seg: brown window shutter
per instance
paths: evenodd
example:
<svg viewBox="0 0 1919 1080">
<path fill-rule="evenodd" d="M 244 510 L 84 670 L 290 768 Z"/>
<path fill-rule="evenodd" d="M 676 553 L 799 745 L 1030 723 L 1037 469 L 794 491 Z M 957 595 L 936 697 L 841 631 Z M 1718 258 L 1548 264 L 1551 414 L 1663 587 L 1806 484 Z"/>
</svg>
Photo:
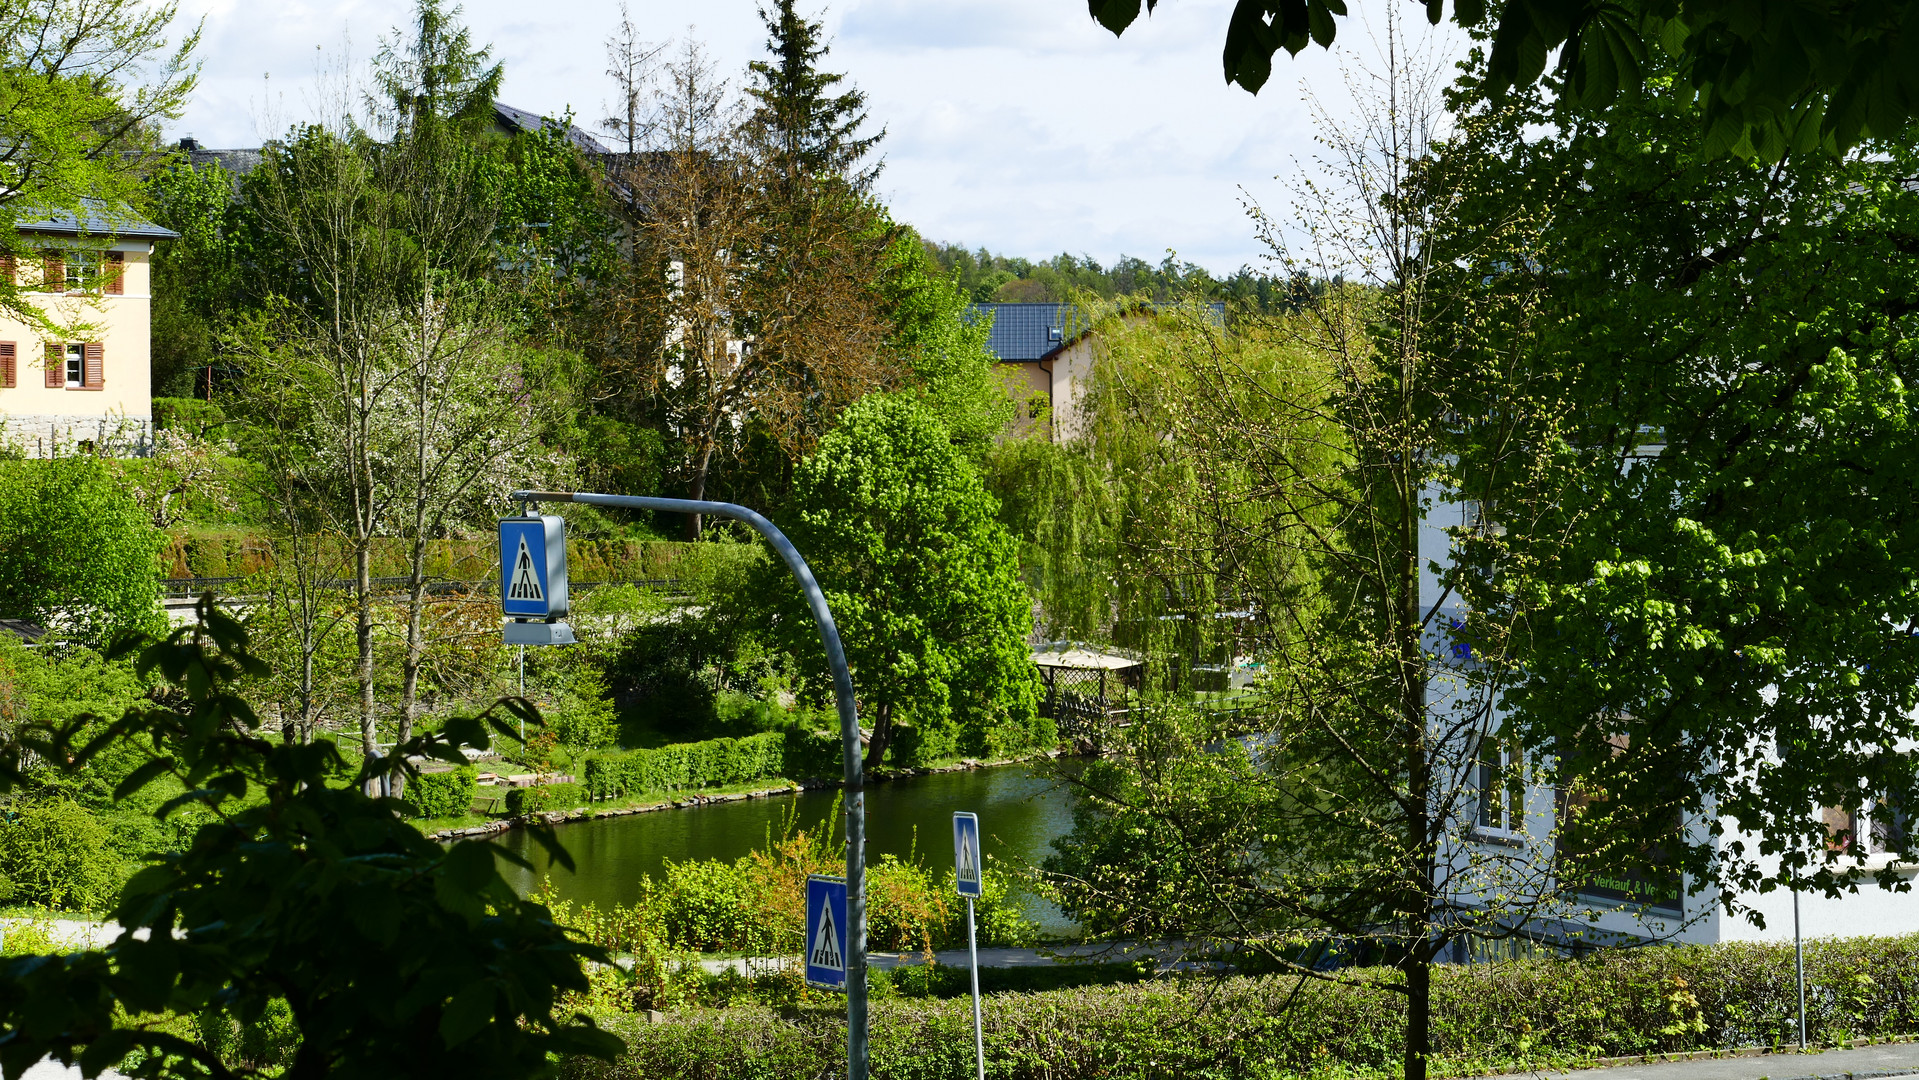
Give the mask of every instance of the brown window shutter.
<svg viewBox="0 0 1919 1080">
<path fill-rule="evenodd" d="M 113 295 L 124 295 L 123 277 L 125 270 L 124 254 L 118 251 L 105 253 L 102 269 L 105 277 L 104 292 Z"/>
<path fill-rule="evenodd" d="M 45 386 L 49 388 L 63 388 L 65 384 L 65 352 L 62 343 L 48 342 L 45 348 Z"/>
<path fill-rule="evenodd" d="M 17 345 L 12 342 L 0 342 L 0 388 L 17 388 Z"/>
<path fill-rule="evenodd" d="M 13 254 L 9 253 L 0 253 L 0 276 L 8 283 L 16 282 L 15 261 Z"/>
<path fill-rule="evenodd" d="M 42 290 L 50 292 L 64 292 L 66 288 L 64 261 L 57 252 L 50 251 L 45 254 Z"/>
<path fill-rule="evenodd" d="M 84 346 L 83 388 L 97 390 L 103 387 L 104 362 L 103 364 L 104 348 L 102 343 L 89 343 Z"/>
</svg>

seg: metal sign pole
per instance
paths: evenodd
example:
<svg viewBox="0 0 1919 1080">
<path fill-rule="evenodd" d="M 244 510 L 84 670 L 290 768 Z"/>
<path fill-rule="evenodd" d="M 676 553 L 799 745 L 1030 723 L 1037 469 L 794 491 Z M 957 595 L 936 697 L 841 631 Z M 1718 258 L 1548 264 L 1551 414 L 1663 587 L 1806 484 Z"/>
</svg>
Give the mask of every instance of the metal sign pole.
<svg viewBox="0 0 1919 1080">
<path fill-rule="evenodd" d="M 1792 872 L 1792 885 L 1795 943 L 1795 969 L 1798 1003 L 1798 1041 L 1803 1051 L 1807 1045 L 1806 1000 L 1802 937 L 1801 932 L 1798 870 L 1795 866 Z"/>
<path fill-rule="evenodd" d="M 966 899 L 973 1020 L 975 1032 L 977 1080 L 985 1080 L 982 1015 L 975 930 L 974 901 L 970 896 Z"/>
<path fill-rule="evenodd" d="M 735 504 L 692 500 L 571 492 L 513 491 L 508 498 L 518 502 L 564 502 L 722 517 L 740 521 L 758 532 L 780 557 L 802 588 L 832 672 L 842 738 L 848 905 L 845 949 L 848 1028 L 847 1071 L 848 1080 L 866 1080 L 868 1072 L 868 999 L 866 974 L 867 918 L 864 879 L 864 792 L 862 748 L 850 673 L 834 620 L 824 595 L 808 564 L 786 536 L 761 514 Z"/>
<path fill-rule="evenodd" d="M 977 1080 L 985 1079 L 982 1017 L 975 924 L 975 900 L 983 895 L 984 862 L 977 814 L 961 811 L 953 814 L 956 893 L 966 900 L 968 940 L 973 1019 L 975 1034 Z"/>
</svg>

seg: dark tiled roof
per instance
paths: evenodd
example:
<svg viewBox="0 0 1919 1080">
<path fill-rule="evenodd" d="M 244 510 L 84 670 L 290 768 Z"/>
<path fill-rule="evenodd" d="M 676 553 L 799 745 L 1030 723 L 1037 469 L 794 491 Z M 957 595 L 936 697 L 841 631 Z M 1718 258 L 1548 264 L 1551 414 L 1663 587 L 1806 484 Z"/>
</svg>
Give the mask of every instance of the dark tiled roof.
<svg viewBox="0 0 1919 1080">
<path fill-rule="evenodd" d="M 218 165 L 228 173 L 237 192 L 240 179 L 253 171 L 261 162 L 263 153 L 260 148 L 209 149 L 187 144 L 192 140 L 182 140 L 181 149 L 191 167 L 197 170 L 212 165 Z"/>
<path fill-rule="evenodd" d="M 559 126 L 536 113 L 495 101 L 494 106 L 496 118 L 502 127 L 512 132 L 526 132 Z M 609 149 L 590 134 L 576 126 L 568 126 L 567 137 L 583 152 L 594 155 L 605 155 L 610 153 Z"/>
<path fill-rule="evenodd" d="M 987 346 L 1001 362 L 1041 361 L 1090 331 L 1096 314 L 1076 305 L 1063 303 L 986 303 L 971 305 L 968 317 L 993 319 Z M 1215 302 L 1206 304 L 1216 322 L 1224 320 L 1224 303 Z"/>
<path fill-rule="evenodd" d="M 987 345 L 1000 361 L 1034 361 L 1042 359 L 1068 344 L 1090 328 L 1091 316 L 1074 305 L 1059 303 L 989 303 L 973 305 L 969 312 L 976 318 L 992 318 L 992 326 Z"/>
<path fill-rule="evenodd" d="M 27 644 L 37 643 L 47 633 L 44 628 L 27 620 L 9 619 L 0 619 L 0 633 L 12 634 Z"/>
<path fill-rule="evenodd" d="M 166 239 L 178 238 L 178 234 L 125 212 L 109 213 L 104 203 L 90 199 L 84 201 L 80 217 L 65 213 L 56 213 L 42 218 L 27 210 L 16 224 L 18 231 L 125 238 Z"/>
</svg>

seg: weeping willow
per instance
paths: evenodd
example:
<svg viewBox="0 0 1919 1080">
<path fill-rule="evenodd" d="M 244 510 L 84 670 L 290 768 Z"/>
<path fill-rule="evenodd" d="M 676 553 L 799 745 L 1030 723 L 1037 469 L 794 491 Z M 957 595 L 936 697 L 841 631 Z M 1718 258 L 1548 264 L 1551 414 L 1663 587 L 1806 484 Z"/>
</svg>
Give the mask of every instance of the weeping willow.
<svg viewBox="0 0 1919 1080">
<path fill-rule="evenodd" d="M 1194 304 L 1158 309 L 1106 305 L 1093 330 L 1094 363 L 1081 437 L 1061 444 L 1039 438 L 1009 441 L 988 462 L 1003 519 L 1024 544 L 1023 568 L 1035 599 L 1036 625 L 1044 637 L 1105 642 L 1144 654 L 1155 689 L 1182 694 L 1194 689 L 1195 667 L 1217 668 L 1276 653 L 1296 620 L 1280 617 L 1287 607 L 1314 602 L 1310 531 L 1328 515 L 1316 509 L 1313 489 L 1337 468 L 1345 447 L 1322 408 L 1332 391 L 1325 363 L 1295 335 L 1268 322 L 1229 329 L 1210 307 Z"/>
</svg>

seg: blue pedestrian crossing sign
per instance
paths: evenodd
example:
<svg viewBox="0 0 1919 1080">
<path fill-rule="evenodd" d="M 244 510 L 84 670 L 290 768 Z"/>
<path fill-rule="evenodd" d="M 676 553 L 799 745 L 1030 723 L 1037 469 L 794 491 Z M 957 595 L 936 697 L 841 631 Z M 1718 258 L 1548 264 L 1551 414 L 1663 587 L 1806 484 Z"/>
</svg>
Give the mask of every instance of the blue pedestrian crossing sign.
<svg viewBox="0 0 1919 1080">
<path fill-rule="evenodd" d="M 564 522 L 560 516 L 548 516 L 501 519 L 499 525 L 503 612 L 508 617 L 550 620 L 566 615 L 569 609 Z"/>
<path fill-rule="evenodd" d="M 978 898 L 982 896 L 983 888 L 982 863 L 978 819 L 972 812 L 956 812 L 953 817 L 956 882 L 956 891 L 961 897 Z"/>
<path fill-rule="evenodd" d="M 848 891 L 845 879 L 809 874 L 806 893 L 805 984 L 818 988 L 844 991 L 847 977 Z"/>
</svg>

